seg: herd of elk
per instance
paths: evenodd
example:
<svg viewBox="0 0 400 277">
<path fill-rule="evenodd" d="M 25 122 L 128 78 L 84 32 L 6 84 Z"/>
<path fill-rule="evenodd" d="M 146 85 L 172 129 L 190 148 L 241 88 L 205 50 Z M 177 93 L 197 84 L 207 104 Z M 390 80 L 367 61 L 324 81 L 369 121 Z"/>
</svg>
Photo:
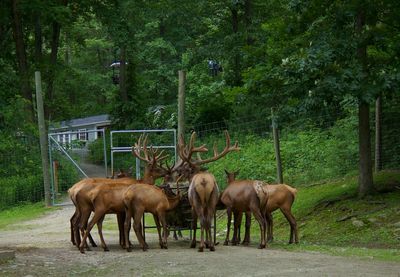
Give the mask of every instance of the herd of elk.
<svg viewBox="0 0 400 277">
<path fill-rule="evenodd" d="M 188 193 L 187 197 L 191 207 L 193 237 L 190 247 L 196 248 L 196 238 L 197 220 L 199 220 L 201 233 L 199 252 L 204 251 L 204 246 L 215 252 L 215 246 L 211 234 L 212 221 L 218 203 L 223 203 L 227 209 L 228 217 L 227 236 L 224 244 L 228 245 L 232 211 L 234 215 L 234 232 L 232 244 L 236 244 L 240 241 L 239 232 L 242 214 L 246 212 L 246 231 L 244 243 L 248 244 L 250 240 L 250 220 L 252 212 L 259 223 L 261 236 L 259 248 L 266 247 L 266 233 L 268 229 L 268 241 L 272 240 L 272 210 L 281 209 L 291 225 L 291 237 L 290 242 L 298 242 L 296 222 L 290 210 L 296 194 L 296 190 L 286 185 L 276 185 L 272 187 L 260 181 L 242 180 L 235 180 L 235 174 L 227 172 L 228 186 L 220 195 L 215 176 L 201 167 L 205 164 L 218 160 L 233 151 L 239 151 L 238 142 L 231 145 L 229 133 L 225 131 L 225 147 L 220 153 L 215 144 L 212 157 L 202 159 L 200 154 L 208 151 L 205 145 L 195 147 L 196 133 L 192 133 L 188 145 L 182 136 L 178 139 L 178 153 L 180 160 L 172 168 L 168 166 L 164 167 L 162 163 L 167 157 L 151 147 L 147 147 L 147 138 L 140 137 L 138 141 L 132 149 L 133 155 L 145 162 L 144 179 L 138 180 L 123 175 L 116 179 L 98 178 L 89 178 L 82 180 L 71 187 L 68 192 L 75 207 L 75 212 L 71 219 L 71 240 L 83 254 L 85 247 L 89 249 L 86 241 L 88 238 L 93 247 L 95 244 L 90 234 L 91 229 L 97 224 L 101 243 L 104 250 L 108 251 L 102 232 L 102 223 L 106 214 L 117 214 L 120 246 L 131 252 L 132 245 L 129 240 L 129 234 L 133 218 L 133 228 L 141 247 L 145 251 L 148 247 L 142 234 L 143 227 L 141 222 L 145 212 L 152 213 L 156 224 L 161 248 L 167 248 L 168 227 L 166 218 L 166 214 L 176 208 L 182 198 L 182 194 L 178 184 L 181 179 L 189 181 Z M 165 183 L 176 183 L 177 193 L 173 194 Z M 164 186 L 155 186 L 155 179 L 164 177 Z M 198 158 L 192 157 L 195 152 Z M 88 219 L 93 212 L 93 218 Z"/>
</svg>

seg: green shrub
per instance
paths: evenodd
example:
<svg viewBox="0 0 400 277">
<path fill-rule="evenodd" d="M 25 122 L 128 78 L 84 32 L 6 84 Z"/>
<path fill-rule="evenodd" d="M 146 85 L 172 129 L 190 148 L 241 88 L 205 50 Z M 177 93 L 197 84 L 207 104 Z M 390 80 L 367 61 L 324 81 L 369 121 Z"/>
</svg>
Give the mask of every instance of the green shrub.
<svg viewBox="0 0 400 277">
<path fill-rule="evenodd" d="M 43 176 L 37 175 L 33 176 L 23 177 L 17 176 L 9 177 L 0 179 L 0 210 L 6 209 L 16 204 L 23 202 L 37 202 L 42 200 L 44 195 L 44 191 L 42 177 Z"/>
</svg>

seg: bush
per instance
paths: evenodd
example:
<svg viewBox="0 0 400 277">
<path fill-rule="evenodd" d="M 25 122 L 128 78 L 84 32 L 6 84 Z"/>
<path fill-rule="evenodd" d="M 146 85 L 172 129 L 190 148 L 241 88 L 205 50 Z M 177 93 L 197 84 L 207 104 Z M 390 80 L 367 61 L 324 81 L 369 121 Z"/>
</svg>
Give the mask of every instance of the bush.
<svg viewBox="0 0 400 277">
<path fill-rule="evenodd" d="M 9 177 L 0 179 L 0 210 L 6 209 L 12 206 L 21 202 L 37 202 L 42 200 L 44 196 L 44 192 L 42 176 L 38 175 L 33 176 L 23 177 L 17 176 Z"/>
</svg>

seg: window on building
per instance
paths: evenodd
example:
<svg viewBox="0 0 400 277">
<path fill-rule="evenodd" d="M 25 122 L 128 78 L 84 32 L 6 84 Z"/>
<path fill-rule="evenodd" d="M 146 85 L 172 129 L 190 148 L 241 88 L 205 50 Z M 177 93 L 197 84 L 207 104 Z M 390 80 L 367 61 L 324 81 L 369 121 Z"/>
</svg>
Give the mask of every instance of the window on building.
<svg viewBox="0 0 400 277">
<path fill-rule="evenodd" d="M 79 140 L 86 141 L 87 141 L 87 134 L 86 129 L 79 129 Z"/>
</svg>

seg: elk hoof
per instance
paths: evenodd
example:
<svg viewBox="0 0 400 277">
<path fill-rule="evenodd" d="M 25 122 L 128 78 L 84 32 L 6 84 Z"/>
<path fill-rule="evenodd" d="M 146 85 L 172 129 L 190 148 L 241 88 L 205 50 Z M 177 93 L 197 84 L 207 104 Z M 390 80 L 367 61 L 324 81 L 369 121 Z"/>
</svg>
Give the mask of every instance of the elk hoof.
<svg viewBox="0 0 400 277">
<path fill-rule="evenodd" d="M 82 247 L 79 248 L 80 252 L 80 253 L 84 254 L 85 252 L 84 248 Z"/>
<path fill-rule="evenodd" d="M 228 241 L 224 241 L 223 245 L 227 246 L 228 244 L 229 246 L 229 242 Z"/>
<path fill-rule="evenodd" d="M 215 251 L 215 247 L 213 246 L 211 246 L 210 249 L 210 251 Z"/>
<path fill-rule="evenodd" d="M 196 246 L 196 242 L 192 242 L 190 246 L 190 248 L 195 248 Z"/>
<path fill-rule="evenodd" d="M 104 247 L 103 250 L 104 248 L 104 252 L 109 252 L 110 251 L 108 247 Z"/>
<path fill-rule="evenodd" d="M 144 247 L 142 249 L 144 252 L 148 250 L 148 248 Z"/>
<path fill-rule="evenodd" d="M 244 241 L 243 240 L 242 245 L 247 246 L 249 245 L 249 242 L 248 241 Z"/>
<path fill-rule="evenodd" d="M 204 247 L 199 247 L 198 252 L 203 252 L 204 251 Z"/>
<path fill-rule="evenodd" d="M 266 247 L 266 245 L 264 244 L 260 244 L 258 247 L 258 249 L 262 249 Z"/>
<path fill-rule="evenodd" d="M 127 252 L 132 252 L 132 248 L 131 247 L 127 247 L 129 248 L 126 248 Z"/>
</svg>

